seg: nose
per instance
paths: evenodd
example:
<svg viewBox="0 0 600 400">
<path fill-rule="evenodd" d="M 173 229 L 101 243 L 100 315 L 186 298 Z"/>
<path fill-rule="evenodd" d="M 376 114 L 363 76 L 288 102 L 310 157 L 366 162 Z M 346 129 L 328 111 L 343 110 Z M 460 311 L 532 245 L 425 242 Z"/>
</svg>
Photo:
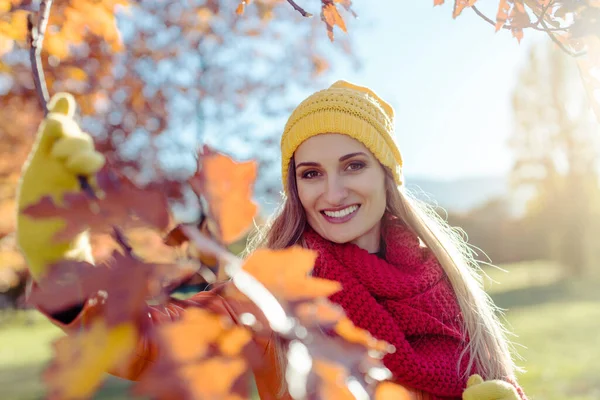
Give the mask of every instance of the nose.
<svg viewBox="0 0 600 400">
<path fill-rule="evenodd" d="M 325 193 L 325 200 L 330 204 L 334 206 L 341 205 L 344 201 L 348 195 L 348 190 L 344 182 L 343 178 L 338 176 L 334 174 L 329 174 L 327 181 L 327 185 Z"/>
</svg>

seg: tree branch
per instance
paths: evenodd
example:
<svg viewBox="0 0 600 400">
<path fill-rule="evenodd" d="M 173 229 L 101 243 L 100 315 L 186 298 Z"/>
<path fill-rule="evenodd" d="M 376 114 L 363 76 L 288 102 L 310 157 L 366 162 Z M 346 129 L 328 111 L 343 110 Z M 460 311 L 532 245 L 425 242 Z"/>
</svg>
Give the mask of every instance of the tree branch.
<svg viewBox="0 0 600 400">
<path fill-rule="evenodd" d="M 540 31 L 546 32 L 552 41 L 556 44 L 567 54 L 573 57 L 577 57 L 586 54 L 586 51 L 579 52 L 575 52 L 569 49 L 555 37 L 554 32 L 559 31 L 564 32 L 568 32 L 568 28 L 550 28 L 543 19 L 546 12 L 549 7 L 553 2 L 552 1 L 543 7 L 540 15 L 534 14 L 539 19 L 535 22 L 527 25 L 519 29 L 531 28 Z M 494 21 L 481 12 L 475 5 L 471 6 L 471 7 L 476 14 L 481 18 L 492 25 L 497 25 Z M 503 29 L 511 30 L 514 28 L 509 25 L 502 25 Z M 541 29 L 538 25 L 542 25 Z"/>
<path fill-rule="evenodd" d="M 490 24 L 494 26 L 496 26 L 496 23 L 491 19 L 484 14 L 474 5 L 471 7 L 476 14 L 481 18 Z M 505 29 L 509 30 L 513 28 L 510 26 L 503 25 L 502 28 Z"/>
<path fill-rule="evenodd" d="M 49 97 L 41 59 L 41 54 L 43 42 L 53 0 L 42 0 L 40 6 L 39 17 L 37 27 L 33 22 L 33 14 L 29 14 L 27 22 L 28 34 L 28 41 L 30 48 L 29 54 L 36 91 L 45 116 L 48 113 L 47 104 Z"/>
<path fill-rule="evenodd" d="M 293 0 L 287 0 L 290 5 L 304 17 L 309 17 L 309 18 L 313 16 L 313 14 L 307 12 L 301 7 Z"/>
<path fill-rule="evenodd" d="M 545 31 L 552 41 L 562 50 L 567 54 L 570 56 L 574 57 L 578 57 L 586 54 L 587 52 L 586 51 L 576 52 L 573 51 L 567 48 L 564 44 L 559 41 L 551 31 L 547 30 L 545 30 Z M 545 22 L 541 20 L 541 24 L 544 28 L 548 28 Z"/>
</svg>

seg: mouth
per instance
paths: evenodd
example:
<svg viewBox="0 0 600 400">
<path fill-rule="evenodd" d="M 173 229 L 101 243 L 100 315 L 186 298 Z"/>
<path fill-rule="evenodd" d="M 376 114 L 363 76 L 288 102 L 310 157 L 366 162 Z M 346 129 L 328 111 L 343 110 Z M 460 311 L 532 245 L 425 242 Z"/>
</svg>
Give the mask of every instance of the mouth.
<svg viewBox="0 0 600 400">
<path fill-rule="evenodd" d="M 331 223 L 343 223 L 348 221 L 354 217 L 360 208 L 360 204 L 355 204 L 344 208 L 336 210 L 322 210 L 321 213 L 326 220 Z"/>
</svg>

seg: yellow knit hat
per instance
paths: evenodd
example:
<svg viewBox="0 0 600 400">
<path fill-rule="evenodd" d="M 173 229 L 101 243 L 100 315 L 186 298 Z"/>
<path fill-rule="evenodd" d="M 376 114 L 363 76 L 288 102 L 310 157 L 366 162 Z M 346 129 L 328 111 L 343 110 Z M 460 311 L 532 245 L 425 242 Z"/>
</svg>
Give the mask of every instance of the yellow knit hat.
<svg viewBox="0 0 600 400">
<path fill-rule="evenodd" d="M 297 147 L 310 137 L 325 133 L 336 133 L 345 134 L 363 143 L 382 164 L 391 170 L 398 185 L 402 184 L 402 156 L 392 137 L 394 130 L 394 109 L 368 88 L 354 85 L 348 82 L 339 80 L 327 89 L 314 93 L 302 102 L 292 113 L 287 122 L 281 139 L 282 171 L 283 186 L 287 190 L 287 175 L 290 161 Z"/>
</svg>

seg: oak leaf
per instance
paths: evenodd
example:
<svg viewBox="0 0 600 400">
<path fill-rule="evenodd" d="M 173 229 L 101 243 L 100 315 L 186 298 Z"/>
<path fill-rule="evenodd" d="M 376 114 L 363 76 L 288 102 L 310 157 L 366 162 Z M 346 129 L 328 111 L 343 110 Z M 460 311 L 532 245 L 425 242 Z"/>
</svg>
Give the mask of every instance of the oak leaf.
<svg viewBox="0 0 600 400">
<path fill-rule="evenodd" d="M 33 217 L 46 218 L 55 217 L 62 218 L 65 222 L 64 228 L 58 231 L 54 239 L 59 242 L 68 241 L 88 228 L 96 232 L 104 232 L 111 231 L 114 225 L 125 227 L 149 226 L 162 231 L 169 225 L 169 217 L 166 197 L 160 191 L 139 189 L 127 179 L 105 168 L 97 174 L 98 197 L 92 197 L 87 192 L 71 193 L 65 194 L 61 204 L 57 205 L 54 200 L 49 197 L 42 198 L 38 203 L 26 208 L 23 213 Z"/>
<path fill-rule="evenodd" d="M 258 249 L 245 260 L 242 268 L 252 275 L 270 291 L 276 297 L 290 301 L 296 301 L 329 296 L 341 289 L 341 283 L 333 281 L 310 276 L 317 254 L 313 251 L 297 247 L 293 247 L 281 250 Z"/>
<path fill-rule="evenodd" d="M 210 215 L 218 223 L 220 238 L 225 244 L 231 244 L 240 238 L 249 228 L 257 211 L 257 206 L 252 200 L 252 189 L 257 173 L 257 163 L 253 161 L 239 163 L 224 155 L 206 148 L 200 160 L 198 173 L 190 179 L 190 184 L 196 193 L 205 197 L 209 203 Z"/>
</svg>

